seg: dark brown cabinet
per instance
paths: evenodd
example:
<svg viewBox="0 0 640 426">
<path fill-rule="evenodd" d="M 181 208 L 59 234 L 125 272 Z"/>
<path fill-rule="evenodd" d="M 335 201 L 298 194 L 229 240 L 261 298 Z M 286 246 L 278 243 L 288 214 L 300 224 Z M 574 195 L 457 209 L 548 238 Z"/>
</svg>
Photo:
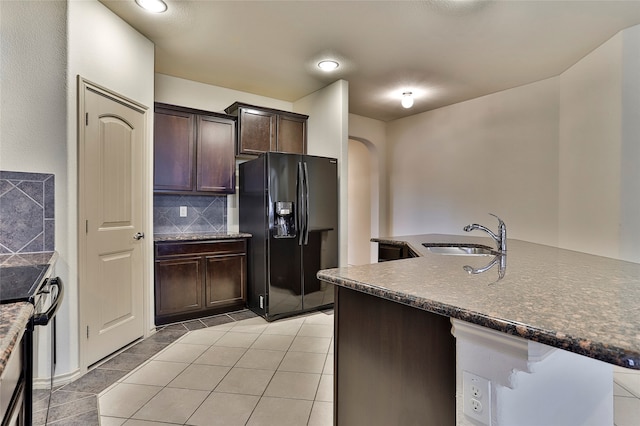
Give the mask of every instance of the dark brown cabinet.
<svg viewBox="0 0 640 426">
<path fill-rule="evenodd" d="M 399 425 L 456 425 L 456 343 L 451 331 L 451 323 L 449 318 L 370 295 L 344 287 L 336 286 L 335 308 L 334 403 L 334 424 L 378 426 Z"/>
<path fill-rule="evenodd" d="M 306 154 L 307 146 L 307 124 L 308 116 L 301 114 L 250 105 L 236 102 L 225 110 L 226 114 L 238 117 L 237 155 L 258 155 L 264 152 L 271 151 Z"/>
<path fill-rule="evenodd" d="M 235 193 L 235 118 L 226 115 L 157 103 L 155 107 L 154 126 L 154 191 L 169 193 Z"/>
<path fill-rule="evenodd" d="M 201 317 L 244 308 L 246 300 L 246 239 L 236 240 L 155 242 L 155 317 L 157 325 Z"/>
<path fill-rule="evenodd" d="M 382 262 L 395 260 L 415 257 L 417 256 L 408 246 L 404 245 L 397 245 L 391 244 L 379 243 L 378 250 L 378 262 Z"/>
</svg>

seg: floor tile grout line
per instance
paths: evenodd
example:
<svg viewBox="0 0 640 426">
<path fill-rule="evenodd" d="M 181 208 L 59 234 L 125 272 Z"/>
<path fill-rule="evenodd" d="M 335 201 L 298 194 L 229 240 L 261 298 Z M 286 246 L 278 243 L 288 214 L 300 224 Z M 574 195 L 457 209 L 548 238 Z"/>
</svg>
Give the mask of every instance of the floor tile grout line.
<svg viewBox="0 0 640 426">
<path fill-rule="evenodd" d="M 94 394 L 96 398 L 96 409 L 98 416 L 98 423 L 100 420 L 99 399 L 99 395 L 104 392 L 109 388 L 114 387 L 123 382 L 124 378 L 129 376 L 135 371 L 139 369 L 143 366 L 148 364 L 151 360 L 155 359 L 158 355 L 177 343 L 186 335 L 192 331 L 188 329 L 184 326 L 184 322 L 179 323 L 186 329 L 186 333 L 176 339 L 163 348 L 159 351 L 149 356 L 151 357 L 141 364 L 134 368 L 122 377 L 104 389 L 100 392 Z M 238 322 L 233 318 L 226 314 L 223 315 L 231 320 L 231 321 L 217 325 L 221 325 L 233 322 Z M 176 324 L 170 324 L 166 325 L 159 329 L 156 329 L 156 333 L 161 331 L 170 326 Z M 142 407 L 140 407 L 132 416 L 128 418 L 128 420 L 139 411 Z M 210 328 L 210 327 L 205 324 L 206 328 Z M 137 343 L 136 344 L 144 341 L 144 339 Z M 241 310 L 236 312 L 242 312 Z M 166 387 L 166 386 L 162 388 L 164 389 Z M 161 391 L 161 390 L 157 392 L 159 393 Z M 100 367 L 96 367 L 96 369 L 98 368 Z M 154 396 L 158 394 L 156 393 Z"/>
</svg>

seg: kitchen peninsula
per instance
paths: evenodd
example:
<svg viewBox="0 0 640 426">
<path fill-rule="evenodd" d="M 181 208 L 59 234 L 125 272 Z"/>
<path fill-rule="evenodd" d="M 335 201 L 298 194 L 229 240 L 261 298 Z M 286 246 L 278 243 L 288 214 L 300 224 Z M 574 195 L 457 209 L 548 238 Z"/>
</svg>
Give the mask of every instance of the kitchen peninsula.
<svg viewBox="0 0 640 426">
<path fill-rule="evenodd" d="M 430 234 L 404 237 L 373 239 L 374 242 L 405 248 L 419 257 L 388 262 L 319 271 L 318 278 L 336 285 L 336 367 L 335 402 L 336 424 L 394 424 L 418 424 L 426 416 L 439 424 L 613 424 L 612 364 L 633 369 L 640 368 L 640 265 L 517 240 L 509 240 L 505 262 L 497 262 L 484 273 L 468 274 L 466 265 L 479 271 L 496 259 L 492 256 L 463 256 L 436 254 L 421 243 L 495 246 L 490 238 Z M 466 394 L 463 372 L 490 380 L 488 394 L 477 398 L 485 404 L 469 416 L 463 406 L 473 399 Z"/>
</svg>

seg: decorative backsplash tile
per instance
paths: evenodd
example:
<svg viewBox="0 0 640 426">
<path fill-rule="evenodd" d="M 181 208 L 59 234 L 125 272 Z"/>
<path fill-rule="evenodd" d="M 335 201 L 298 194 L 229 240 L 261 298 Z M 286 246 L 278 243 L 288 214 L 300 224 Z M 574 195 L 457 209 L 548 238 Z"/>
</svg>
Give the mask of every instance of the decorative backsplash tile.
<svg viewBox="0 0 640 426">
<path fill-rule="evenodd" d="M 55 250 L 55 221 L 54 217 L 55 205 L 54 174 L 0 171 L 0 253 L 6 254 L 23 253 L 34 253 Z"/>
<path fill-rule="evenodd" d="M 227 224 L 227 200 L 225 196 L 214 196 L 174 195 L 156 194 L 154 198 L 153 214 L 154 218 L 154 234 L 190 234 L 203 233 L 226 232 Z M 180 206 L 187 206 L 187 217 L 180 217 Z"/>
</svg>

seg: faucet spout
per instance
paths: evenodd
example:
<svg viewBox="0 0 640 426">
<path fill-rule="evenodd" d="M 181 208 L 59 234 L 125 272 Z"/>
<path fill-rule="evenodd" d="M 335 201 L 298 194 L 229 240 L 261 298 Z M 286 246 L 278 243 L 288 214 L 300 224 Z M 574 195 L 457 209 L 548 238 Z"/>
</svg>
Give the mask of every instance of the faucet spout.
<svg viewBox="0 0 640 426">
<path fill-rule="evenodd" d="M 471 224 L 464 227 L 463 230 L 467 232 L 470 232 L 474 230 L 479 230 L 483 231 L 489 235 L 496 243 L 498 250 L 502 253 L 506 253 L 506 242 L 507 238 L 506 231 L 506 225 L 499 217 L 491 213 L 489 214 L 497 218 L 499 223 L 499 227 L 498 234 L 495 233 L 488 228 L 482 225 L 478 224 Z"/>
</svg>

